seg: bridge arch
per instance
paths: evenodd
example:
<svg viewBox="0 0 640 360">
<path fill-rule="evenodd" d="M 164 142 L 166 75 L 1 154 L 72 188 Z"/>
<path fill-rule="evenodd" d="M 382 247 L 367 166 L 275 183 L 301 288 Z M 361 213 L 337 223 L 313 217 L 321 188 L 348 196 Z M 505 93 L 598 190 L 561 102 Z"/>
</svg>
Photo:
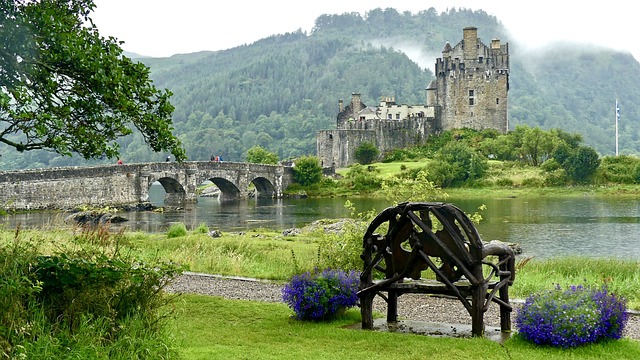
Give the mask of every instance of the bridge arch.
<svg viewBox="0 0 640 360">
<path fill-rule="evenodd" d="M 167 204 L 180 204 L 186 201 L 186 191 L 183 185 L 177 180 L 171 177 L 163 177 L 153 178 L 153 177 L 149 179 L 149 186 L 147 189 L 147 194 L 150 187 L 156 182 L 160 183 L 165 191 L 165 195 L 164 202 Z"/>
<path fill-rule="evenodd" d="M 277 192 L 273 182 L 265 177 L 256 177 L 251 181 L 254 185 L 256 189 L 256 197 L 261 198 L 272 198 L 277 196 Z"/>
<path fill-rule="evenodd" d="M 227 200 L 236 199 L 241 197 L 241 190 L 232 182 L 222 177 L 212 177 L 207 179 L 216 185 L 220 191 L 220 195 L 219 196 L 220 200 Z"/>
<path fill-rule="evenodd" d="M 222 198 L 245 198 L 249 195 L 246 191 L 252 183 L 256 189 L 258 197 L 283 197 L 283 191 L 293 180 L 292 168 L 280 165 L 201 161 L 199 162 L 164 162 L 81 167 L 66 167 L 5 172 L 0 170 L 0 209 L 13 210 L 48 209 L 64 209 L 82 205 L 99 206 L 114 206 L 147 202 L 149 198 L 149 191 L 153 183 L 159 182 L 165 191 L 165 203 L 197 202 L 198 185 L 209 179 L 218 186 L 224 194 Z"/>
</svg>

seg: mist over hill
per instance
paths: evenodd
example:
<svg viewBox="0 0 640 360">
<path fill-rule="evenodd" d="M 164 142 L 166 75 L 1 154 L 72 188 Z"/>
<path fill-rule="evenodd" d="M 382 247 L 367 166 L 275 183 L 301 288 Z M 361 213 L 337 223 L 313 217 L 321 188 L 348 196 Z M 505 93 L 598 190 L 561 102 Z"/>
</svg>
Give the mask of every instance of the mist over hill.
<svg viewBox="0 0 640 360">
<path fill-rule="evenodd" d="M 177 55 L 165 58 L 136 58 L 150 67 L 155 86 L 173 91 L 175 133 L 182 140 L 190 160 L 207 160 L 212 155 L 221 155 L 225 160 L 242 161 L 249 147 L 261 145 L 284 159 L 315 153 L 315 137 L 318 130 L 334 128 L 339 99 L 349 100 L 353 92 L 361 93 L 364 104 L 377 105 L 381 97 L 394 97 L 398 103 L 421 104 L 425 103 L 425 88 L 433 77 L 432 69 L 447 40 L 453 45 L 461 40 L 463 27 L 475 26 L 482 41 L 487 45 L 494 37 L 509 43 L 511 67 L 509 99 L 509 121 L 511 130 L 520 124 L 561 129 L 582 134 L 584 140 L 602 155 L 612 155 L 615 150 L 614 106 L 617 98 L 621 105 L 619 148 L 622 154 L 638 154 L 640 142 L 637 126 L 638 105 L 634 102 L 640 92 L 640 65 L 629 53 L 603 48 L 562 43 L 534 53 L 522 51 L 497 18 L 482 11 L 454 9 L 439 13 L 433 8 L 415 14 L 388 9 L 373 9 L 364 17 L 357 13 L 329 14 L 318 17 L 310 33 L 299 31 L 271 36 L 251 44 L 221 51 Z M 0 169 L 12 169 L 114 162 L 110 160 L 85 161 L 44 152 L 14 153 L 1 148 Z M 154 154 L 143 144 L 141 136 L 133 135 L 120 141 L 124 162 L 161 161 L 166 154 Z"/>
</svg>

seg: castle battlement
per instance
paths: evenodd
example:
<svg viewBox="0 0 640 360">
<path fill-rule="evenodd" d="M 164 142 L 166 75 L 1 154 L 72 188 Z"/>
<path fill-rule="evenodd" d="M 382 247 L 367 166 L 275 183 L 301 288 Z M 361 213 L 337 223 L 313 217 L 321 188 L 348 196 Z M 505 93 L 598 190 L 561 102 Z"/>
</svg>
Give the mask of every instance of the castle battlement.
<svg viewBox="0 0 640 360">
<path fill-rule="evenodd" d="M 504 133 L 508 130 L 507 97 L 509 86 L 509 55 L 508 44 L 501 44 L 499 39 L 492 39 L 490 46 L 486 46 L 477 36 L 477 27 L 468 27 L 463 29 L 463 39 L 453 47 L 447 42 L 443 49 L 441 58 L 436 59 L 435 77 L 426 88 L 425 103 L 420 105 L 397 104 L 394 97 L 382 97 L 378 106 L 368 106 L 362 102 L 360 93 L 353 93 L 350 103 L 345 107 L 343 100 L 339 100 L 339 110 L 336 123 L 336 130 L 324 130 L 317 133 L 317 153 L 324 166 L 344 167 L 355 163 L 354 154 L 357 147 L 364 142 L 371 142 L 382 152 L 422 144 L 432 135 L 440 131 L 459 128 L 486 129 L 495 129 Z"/>
</svg>

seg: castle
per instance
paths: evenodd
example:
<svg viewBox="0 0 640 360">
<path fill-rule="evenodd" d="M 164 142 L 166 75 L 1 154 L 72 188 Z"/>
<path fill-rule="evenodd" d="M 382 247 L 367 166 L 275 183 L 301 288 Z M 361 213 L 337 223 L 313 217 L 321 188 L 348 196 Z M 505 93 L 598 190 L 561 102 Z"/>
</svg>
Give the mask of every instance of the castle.
<svg viewBox="0 0 640 360">
<path fill-rule="evenodd" d="M 343 100 L 339 100 L 339 110 L 336 129 L 319 131 L 317 135 L 317 154 L 323 166 L 345 167 L 355 163 L 354 152 L 362 142 L 371 142 L 382 152 L 421 144 L 430 136 L 445 130 L 461 128 L 470 128 L 479 130 L 491 128 L 504 133 L 508 130 L 507 98 L 509 86 L 509 57 L 508 44 L 501 44 L 499 39 L 492 40 L 490 46 L 486 46 L 477 36 L 477 27 L 465 27 L 463 31 L 463 39 L 453 47 L 447 42 L 442 52 L 442 58 L 436 59 L 435 70 L 435 77 L 426 88 L 425 105 L 396 104 L 394 97 L 383 97 L 378 106 L 366 106 L 361 100 L 361 94 L 353 93 L 350 104 L 344 106 Z"/>
</svg>

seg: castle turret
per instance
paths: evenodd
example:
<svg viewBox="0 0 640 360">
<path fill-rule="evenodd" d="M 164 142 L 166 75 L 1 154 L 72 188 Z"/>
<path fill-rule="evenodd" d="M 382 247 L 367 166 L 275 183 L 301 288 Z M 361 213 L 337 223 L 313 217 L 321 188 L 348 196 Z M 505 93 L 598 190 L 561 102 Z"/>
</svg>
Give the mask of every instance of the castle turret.
<svg viewBox="0 0 640 360">
<path fill-rule="evenodd" d="M 509 83 L 509 57 L 508 44 L 501 44 L 498 39 L 493 39 L 488 47 L 478 37 L 478 31 L 476 27 L 465 27 L 463 31 L 463 39 L 453 47 L 446 42 L 441 59 L 436 60 L 435 72 L 436 78 L 435 105 L 441 107 L 442 112 L 440 117 L 442 130 L 448 130 L 458 128 L 469 128 L 478 129 L 493 128 L 505 133 L 508 129 L 507 106 Z"/>
<path fill-rule="evenodd" d="M 478 49 L 477 27 L 467 27 L 463 29 L 463 48 L 464 60 L 473 60 L 477 59 Z"/>
<path fill-rule="evenodd" d="M 437 83 L 436 79 L 433 79 L 429 84 L 426 89 L 426 101 L 425 105 L 428 106 L 432 106 L 437 105 Z"/>
<path fill-rule="evenodd" d="M 500 40 L 498 39 L 492 39 L 491 46 L 491 50 L 499 50 L 500 48 Z"/>
<path fill-rule="evenodd" d="M 352 113 L 352 118 L 356 118 L 358 113 L 364 108 L 364 107 L 361 100 L 361 94 L 357 93 L 352 93 L 352 97 L 351 106 L 353 114 Z"/>
</svg>

